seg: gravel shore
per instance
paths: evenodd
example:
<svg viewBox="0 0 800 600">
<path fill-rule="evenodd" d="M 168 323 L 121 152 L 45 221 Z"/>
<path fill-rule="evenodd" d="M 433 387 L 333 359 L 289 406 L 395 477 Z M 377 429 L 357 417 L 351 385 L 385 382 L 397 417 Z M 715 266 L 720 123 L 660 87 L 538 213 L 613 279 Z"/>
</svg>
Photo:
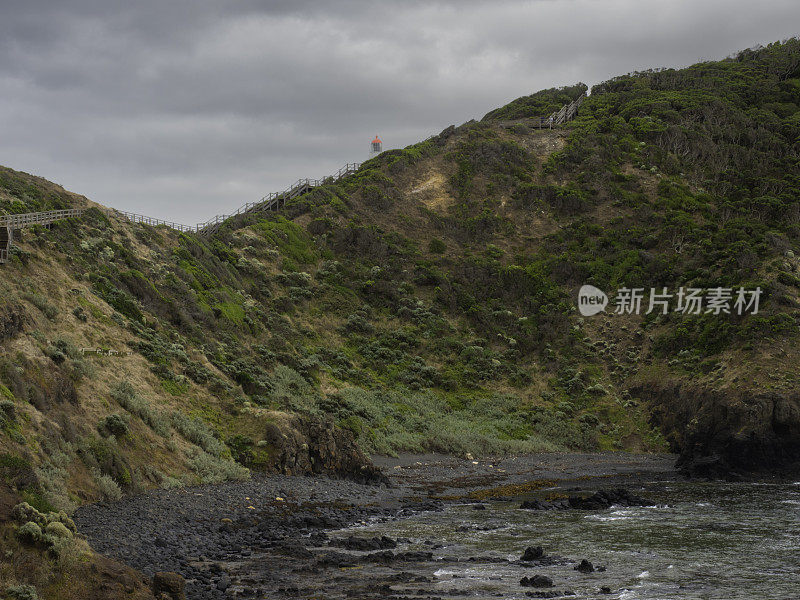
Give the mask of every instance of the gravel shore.
<svg viewBox="0 0 800 600">
<path fill-rule="evenodd" d="M 333 597 L 373 598 L 377 595 L 400 598 L 434 597 L 425 589 L 431 568 L 420 568 L 434 559 L 430 553 L 403 552 L 403 540 L 363 540 L 337 534 L 337 530 L 362 522 L 402 518 L 420 511 L 441 510 L 447 503 L 516 498 L 543 488 L 590 492 L 599 489 L 636 486 L 645 481 L 674 479 L 674 455 L 596 454 L 543 454 L 476 460 L 435 455 L 402 455 L 396 458 L 372 457 L 388 476 L 389 485 L 368 485 L 323 477 L 257 476 L 246 482 L 153 491 L 123 498 L 120 502 L 91 504 L 78 510 L 73 519 L 97 551 L 112 556 L 150 575 L 158 571 L 176 571 L 186 578 L 188 599 Z M 388 593 L 392 585 L 402 582 L 415 588 L 414 595 Z M 452 557 L 456 560 L 480 560 L 480 557 Z"/>
</svg>

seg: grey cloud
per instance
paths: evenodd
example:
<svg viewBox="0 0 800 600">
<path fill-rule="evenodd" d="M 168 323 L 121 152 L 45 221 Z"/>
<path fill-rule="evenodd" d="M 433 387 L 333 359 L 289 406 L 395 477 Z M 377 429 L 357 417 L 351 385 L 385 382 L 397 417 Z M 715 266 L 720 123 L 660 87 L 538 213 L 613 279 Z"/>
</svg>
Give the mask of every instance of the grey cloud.
<svg viewBox="0 0 800 600">
<path fill-rule="evenodd" d="M 0 0 L 0 164 L 40 174 L 104 204 L 192 223 L 232 209 L 303 176 L 319 176 L 365 156 L 368 141 L 378 132 L 389 147 L 401 147 L 539 89 L 583 81 L 589 85 L 618 74 L 642 68 L 686 65 L 704 58 L 721 58 L 741 48 L 792 36 L 800 11 L 795 0 L 762 1 L 754 21 L 752 3 L 741 1 L 560 0 L 487 2 L 469 1 L 306 1 L 140 0 L 136 2 Z"/>
</svg>

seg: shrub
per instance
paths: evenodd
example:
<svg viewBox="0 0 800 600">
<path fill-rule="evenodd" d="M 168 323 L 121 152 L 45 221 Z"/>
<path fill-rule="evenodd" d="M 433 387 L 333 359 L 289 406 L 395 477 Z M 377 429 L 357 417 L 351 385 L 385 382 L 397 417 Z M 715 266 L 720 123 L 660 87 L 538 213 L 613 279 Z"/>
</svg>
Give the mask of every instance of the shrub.
<svg viewBox="0 0 800 600">
<path fill-rule="evenodd" d="M 310 384 L 308 380 L 292 368 L 285 365 L 278 365 L 275 369 L 273 376 L 273 386 L 270 396 L 270 400 L 281 409 L 309 414 L 317 412 L 318 393 L 316 388 Z"/>
<path fill-rule="evenodd" d="M 28 292 L 22 295 L 23 298 L 31 303 L 38 309 L 50 320 L 54 320 L 58 313 L 58 309 L 54 306 L 42 295 Z"/>
<path fill-rule="evenodd" d="M 16 505 L 12 510 L 12 515 L 16 521 L 20 522 L 20 523 L 33 522 L 43 527 L 47 522 L 47 517 L 27 502 L 23 502 Z"/>
<path fill-rule="evenodd" d="M 125 418 L 119 414 L 113 414 L 107 416 L 99 422 L 97 428 L 100 433 L 106 435 L 113 435 L 117 438 L 121 438 L 129 434 L 129 426 Z"/>
<path fill-rule="evenodd" d="M 113 501 L 121 499 L 122 495 L 122 492 L 119 486 L 111 476 L 102 473 L 96 470 L 92 470 L 92 474 L 98 487 L 98 488 L 104 499 Z"/>
<path fill-rule="evenodd" d="M 61 512 L 51 512 L 47 514 L 47 521 L 50 523 L 57 522 L 63 525 L 70 531 L 74 533 L 78 532 L 76 526 L 73 520 L 64 512 L 60 511 Z"/>
<path fill-rule="evenodd" d="M 91 553 L 87 543 L 74 537 L 58 537 L 50 535 L 50 542 L 49 553 L 57 559 L 57 570 L 63 572 L 71 570 L 80 563 L 85 563 L 86 559 Z"/>
<path fill-rule="evenodd" d="M 175 410 L 171 416 L 173 425 L 183 438 L 198 446 L 208 453 L 216 457 L 220 457 L 230 454 L 225 444 L 215 437 L 213 433 L 207 425 L 200 419 L 187 416 Z"/>
<path fill-rule="evenodd" d="M 11 400 L 0 400 L 0 430 L 8 431 L 11 430 L 16 429 L 16 404 Z"/>
<path fill-rule="evenodd" d="M 347 321 L 344 326 L 345 331 L 353 333 L 371 334 L 375 330 L 374 326 L 368 321 L 364 315 L 360 314 L 352 314 L 348 316 Z"/>
<path fill-rule="evenodd" d="M 446 247 L 445 243 L 441 240 L 435 238 L 430 240 L 428 247 L 430 253 L 440 254 L 446 251 Z"/>
<path fill-rule="evenodd" d="M 3 594 L 11 600 L 40 600 L 35 587 L 30 585 L 12 585 L 7 588 Z"/>
<path fill-rule="evenodd" d="M 235 461 L 246 467 L 250 467 L 252 464 L 254 456 L 252 448 L 253 444 L 252 438 L 246 435 L 236 434 L 227 439 L 227 444 Z"/>
<path fill-rule="evenodd" d="M 197 448 L 190 457 L 189 463 L 193 470 L 198 476 L 203 483 L 209 483 L 213 484 L 231 480 L 240 480 L 249 479 L 250 475 L 250 471 L 232 460 L 219 458 Z"/>
<path fill-rule="evenodd" d="M 131 481 L 130 471 L 114 437 L 105 438 L 90 434 L 79 439 L 78 444 L 78 454 L 89 469 L 93 469 L 111 477 L 117 483 L 121 485 L 129 485 Z"/>
<path fill-rule="evenodd" d="M 42 540 L 42 531 L 40 527 L 37 523 L 31 521 L 21 525 L 17 531 L 17 536 L 23 543 L 36 544 Z"/>
<path fill-rule="evenodd" d="M 24 503 L 29 504 L 40 511 L 49 512 L 55 510 L 55 507 L 46 499 L 41 491 L 34 489 L 28 489 L 22 491 L 20 495 Z"/>
<path fill-rule="evenodd" d="M 597 432 L 594 426 L 588 422 L 592 418 L 587 418 L 584 422 L 576 423 L 571 420 L 563 413 L 550 409 L 538 409 L 531 418 L 533 430 L 540 437 L 554 441 L 571 450 L 594 451 L 598 449 Z"/>
<path fill-rule="evenodd" d="M 113 308 L 133 321 L 139 322 L 143 321 L 144 316 L 135 299 L 130 294 L 123 290 L 117 289 L 113 283 L 103 276 L 92 275 L 90 278 L 92 280 L 95 292 Z"/>
<path fill-rule="evenodd" d="M 125 410 L 138 417 L 150 427 L 154 432 L 163 437 L 167 437 L 170 432 L 169 424 L 165 417 L 159 412 L 151 408 L 148 402 L 137 394 L 135 388 L 127 381 L 123 381 L 113 387 L 111 391 L 111 397 L 121 405 Z"/>
<path fill-rule="evenodd" d="M 45 533 L 54 537 L 59 538 L 72 538 L 72 533 L 63 523 L 56 521 L 52 521 L 54 522 L 49 522 L 45 528 Z"/>
<path fill-rule="evenodd" d="M 49 461 L 45 461 L 34 470 L 42 488 L 43 503 L 50 506 L 68 513 L 73 511 L 77 506 L 76 502 L 69 496 L 66 486 L 68 476 L 67 467 L 73 458 L 65 452 L 58 451 L 51 455 Z M 33 498 L 26 498 L 30 503 Z M 45 509 L 44 505 L 38 508 Z"/>
<path fill-rule="evenodd" d="M 386 209 L 390 207 L 392 203 L 390 199 L 381 188 L 376 185 L 371 184 L 363 187 L 361 191 L 363 199 L 368 206 L 379 209 Z"/>
<path fill-rule="evenodd" d="M 56 364 L 61 364 L 66 360 L 66 355 L 59 349 L 53 345 L 48 345 L 45 350 L 45 354 Z"/>
</svg>

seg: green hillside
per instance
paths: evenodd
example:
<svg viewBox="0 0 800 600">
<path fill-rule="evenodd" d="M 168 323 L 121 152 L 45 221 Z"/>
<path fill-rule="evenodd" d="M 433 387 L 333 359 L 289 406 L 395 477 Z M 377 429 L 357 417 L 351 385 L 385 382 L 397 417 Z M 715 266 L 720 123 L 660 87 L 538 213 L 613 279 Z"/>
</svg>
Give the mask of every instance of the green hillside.
<svg viewBox="0 0 800 600">
<path fill-rule="evenodd" d="M 481 454 L 551 450 L 676 450 L 686 461 L 719 454 L 718 468 L 759 468 L 798 458 L 798 240 L 800 236 L 800 41 L 792 40 L 716 62 L 625 75 L 593 87 L 574 121 L 555 129 L 530 129 L 525 119 L 543 116 L 583 93 L 585 85 L 539 92 L 406 149 L 383 152 L 348 178 L 315 189 L 276 213 L 238 218 L 210 239 L 118 220 L 86 200 L 36 177 L 0 168 L 0 212 L 19 213 L 85 205 L 84 217 L 22 232 L 9 263 L 0 267 L 0 379 L 3 461 L 20 466 L 13 485 L 39 504 L 67 510 L 85 501 L 145 487 L 247 477 L 248 469 L 286 472 L 351 471 L 363 461 L 351 440 L 367 453 L 422 451 Z M 576 312 L 576 290 L 587 282 L 610 293 L 622 287 L 760 288 L 764 291 L 757 315 L 603 315 L 583 318 Z M 323 430 L 342 453 L 322 463 L 314 444 Z M 123 356 L 81 355 L 81 347 L 131 351 Z"/>
</svg>

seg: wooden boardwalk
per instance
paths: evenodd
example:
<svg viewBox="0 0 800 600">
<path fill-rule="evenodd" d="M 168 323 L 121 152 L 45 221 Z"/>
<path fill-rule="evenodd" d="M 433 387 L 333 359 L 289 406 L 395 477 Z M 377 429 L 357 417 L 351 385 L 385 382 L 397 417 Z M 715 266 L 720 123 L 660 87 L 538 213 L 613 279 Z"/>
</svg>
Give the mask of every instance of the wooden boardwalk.
<svg viewBox="0 0 800 600">
<path fill-rule="evenodd" d="M 348 163 L 330 176 L 320 179 L 301 179 L 282 191 L 269 194 L 257 201 L 245 204 L 231 214 L 219 215 L 205 222 L 192 226 L 155 218 L 135 213 L 113 209 L 109 209 L 108 213 L 134 223 L 141 223 L 153 226 L 165 226 L 175 230 L 207 237 L 216 234 L 225 222 L 232 218 L 242 215 L 279 210 L 290 200 L 298 197 L 324 184 L 335 182 L 356 172 L 361 167 L 360 163 Z M 38 225 L 48 225 L 59 220 L 81 216 L 84 209 L 67 209 L 34 213 L 0 215 L 0 263 L 7 262 L 13 239 L 13 230 Z M 523 120 L 530 126 L 538 128 L 552 128 L 573 119 L 587 95 L 583 95 L 548 116 Z"/>
<path fill-rule="evenodd" d="M 573 119 L 576 116 L 578 109 L 586 98 L 586 94 L 583 94 L 571 103 L 566 104 L 558 111 L 556 111 L 547 117 L 541 117 L 520 121 L 536 128 L 551 128 L 562 124 Z"/>
<path fill-rule="evenodd" d="M 13 232 L 16 230 L 37 225 L 42 225 L 47 226 L 56 221 L 75 217 L 79 217 L 83 214 L 83 209 L 66 209 L 60 210 L 31 213 L 0 215 L 0 263 L 5 263 L 8 259 L 10 250 L 13 243 Z"/>
<path fill-rule="evenodd" d="M 281 192 L 274 192 L 255 202 L 245 204 L 232 214 L 220 215 L 204 223 L 198 224 L 195 228 L 198 235 L 209 236 L 215 234 L 225 221 L 239 215 L 274 211 L 284 206 L 287 201 L 300 196 L 323 184 L 335 182 L 357 171 L 361 163 L 348 163 L 330 176 L 320 179 L 300 179 L 296 182 Z"/>
</svg>

